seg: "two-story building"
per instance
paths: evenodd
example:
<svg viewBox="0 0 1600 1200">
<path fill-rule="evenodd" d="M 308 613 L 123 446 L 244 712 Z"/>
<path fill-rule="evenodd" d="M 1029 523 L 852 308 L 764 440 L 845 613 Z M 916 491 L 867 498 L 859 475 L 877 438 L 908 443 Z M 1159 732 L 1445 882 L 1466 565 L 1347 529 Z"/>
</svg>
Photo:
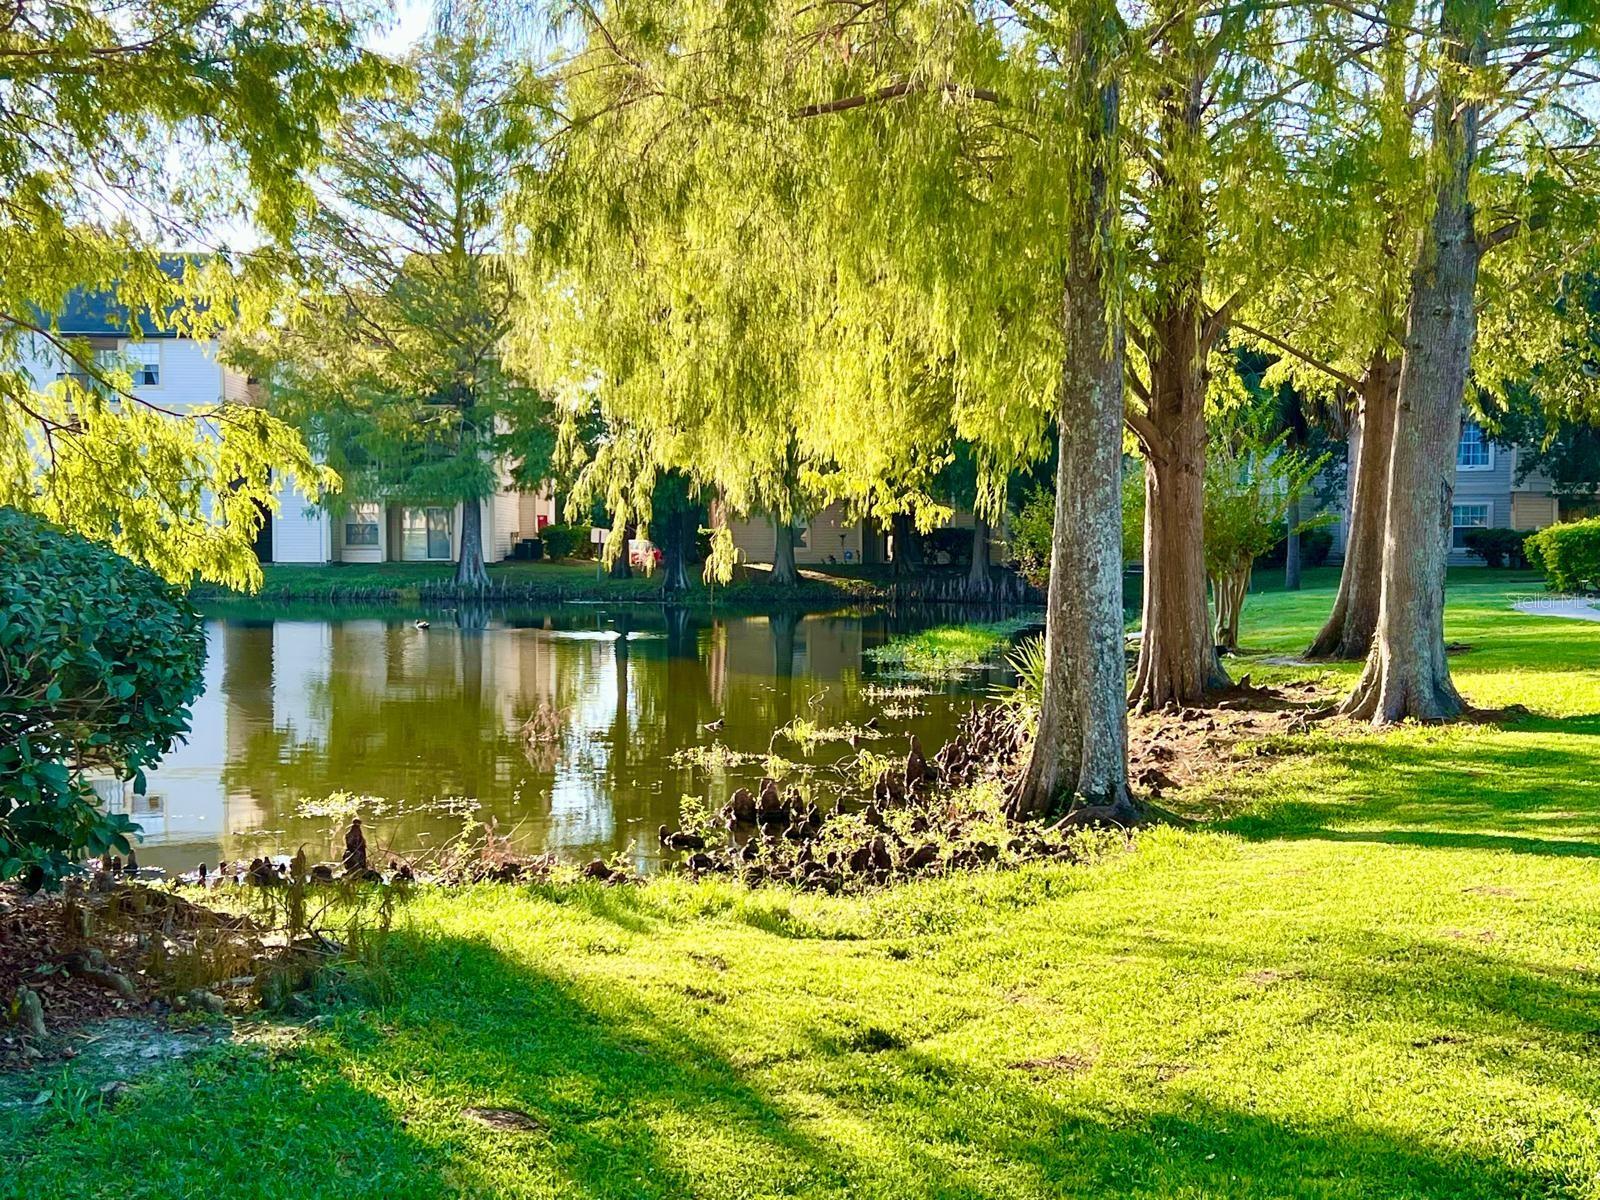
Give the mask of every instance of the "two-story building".
<svg viewBox="0 0 1600 1200">
<path fill-rule="evenodd" d="M 222 402 L 256 403 L 259 391 L 253 380 L 224 361 L 219 340 L 187 337 L 119 304 L 112 293 L 81 290 L 73 293 L 55 321 L 54 337 L 91 350 L 87 358 L 106 367 L 127 370 L 135 396 L 178 413 L 201 411 Z M 409 505 L 352 497 L 339 518 L 285 488 L 278 495 L 279 509 L 265 524 L 256 542 L 262 562 L 302 563 L 408 561 L 454 561 L 459 544 L 461 504 Z M 551 496 L 517 493 L 507 482 L 483 503 L 483 553 L 486 563 L 508 558 L 519 538 L 536 536 L 539 529 L 557 518 Z M 70 378 L 86 387 L 97 384 L 52 338 L 32 333 L 24 338 L 24 360 L 36 388 L 41 391 Z"/>
<path fill-rule="evenodd" d="M 1562 498 L 1553 492 L 1549 478 L 1536 472 L 1518 483 L 1518 447 L 1507 447 L 1492 441 L 1475 421 L 1465 421 L 1457 444 L 1449 561 L 1454 565 L 1472 565 L 1482 561 L 1466 553 L 1466 535 L 1473 528 L 1507 528 L 1526 531 L 1539 528 L 1568 517 Z M 1333 530 L 1332 562 L 1343 559 L 1348 505 L 1348 489 Z M 1357 461 L 1360 450 L 1359 426 L 1350 436 L 1349 461 Z"/>
</svg>

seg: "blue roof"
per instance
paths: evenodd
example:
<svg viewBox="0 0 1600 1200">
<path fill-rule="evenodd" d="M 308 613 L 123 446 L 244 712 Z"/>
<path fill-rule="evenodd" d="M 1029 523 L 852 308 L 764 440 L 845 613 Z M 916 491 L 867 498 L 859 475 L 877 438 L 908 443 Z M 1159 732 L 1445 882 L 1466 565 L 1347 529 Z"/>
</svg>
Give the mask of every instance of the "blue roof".
<svg viewBox="0 0 1600 1200">
<path fill-rule="evenodd" d="M 107 289 L 74 288 L 68 295 L 60 313 L 56 315 L 55 324 L 62 335 L 99 336 L 126 335 L 136 330 L 140 336 L 147 338 L 172 338 L 178 335 L 172 325 L 172 318 L 183 306 L 175 304 L 166 309 L 165 320 L 157 320 L 150 310 L 144 309 L 135 314 L 117 299 L 116 288 Z M 161 259 L 161 269 L 174 279 L 180 279 L 185 268 L 197 256 L 178 254 L 164 254 Z M 36 319 L 42 324 L 49 322 L 49 314 L 35 310 Z"/>
</svg>

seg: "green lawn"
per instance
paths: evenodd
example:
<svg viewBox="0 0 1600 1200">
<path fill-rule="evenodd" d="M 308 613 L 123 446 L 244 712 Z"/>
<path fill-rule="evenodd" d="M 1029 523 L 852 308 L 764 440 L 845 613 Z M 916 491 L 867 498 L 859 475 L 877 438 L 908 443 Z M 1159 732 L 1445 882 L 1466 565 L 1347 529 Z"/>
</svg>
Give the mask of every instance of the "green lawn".
<svg viewBox="0 0 1600 1200">
<path fill-rule="evenodd" d="M 1313 732 L 1304 747 L 1216 785 L 1207 798 L 1225 818 L 1194 830 L 1159 829 L 1088 867 L 1048 866 L 920 883 L 865 898 L 834 899 L 666 881 L 628 890 L 494 888 L 418 899 L 392 955 L 389 1001 L 340 1013 L 287 1049 L 243 1048 L 146 1076 L 112 1109 L 82 1114 L 45 1105 L 0 1143 L 0 1194 L 9 1196 L 674 1197 L 1593 1197 L 1600 1195 L 1600 626 L 1509 612 L 1507 592 L 1535 590 L 1528 580 L 1483 572 L 1453 578 L 1447 636 L 1472 648 L 1452 660 L 1463 692 L 1478 705 L 1526 704 L 1534 714 L 1508 727 Z M 1275 656 L 1301 648 L 1332 597 L 1327 589 L 1253 595 L 1244 614 L 1248 646 Z M 534 1116 L 534 1133 L 488 1130 L 462 1115 L 469 1106 L 505 1106 Z M 1257 663 L 1258 678 L 1306 673 Z"/>
</svg>

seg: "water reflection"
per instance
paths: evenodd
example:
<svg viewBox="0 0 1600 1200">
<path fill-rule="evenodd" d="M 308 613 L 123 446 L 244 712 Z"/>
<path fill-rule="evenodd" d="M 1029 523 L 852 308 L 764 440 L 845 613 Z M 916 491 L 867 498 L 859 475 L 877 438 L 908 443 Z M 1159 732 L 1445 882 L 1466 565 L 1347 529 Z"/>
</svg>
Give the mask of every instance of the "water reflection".
<svg viewBox="0 0 1600 1200">
<path fill-rule="evenodd" d="M 937 613 L 717 616 L 691 610 L 566 608 L 531 612 L 463 611 L 433 618 L 429 630 L 416 630 L 408 617 L 209 620 L 205 691 L 195 706 L 193 734 L 149 778 L 147 795 L 108 787 L 107 801 L 132 815 L 146 831 L 141 861 L 173 868 L 306 844 L 313 857 L 334 857 L 338 821 L 303 814 L 303 805 L 342 791 L 384 798 L 387 806 L 368 830 L 377 844 L 411 848 L 435 844 L 460 829 L 466 809 L 439 803 L 457 797 L 478 802 L 472 820 L 493 819 L 528 845 L 577 857 L 629 848 L 642 868 L 655 862 L 655 826 L 675 820 L 683 793 L 702 794 L 718 805 L 752 770 L 709 771 L 673 765 L 674 752 L 716 740 L 738 751 L 764 752 L 775 729 L 801 713 L 825 725 L 864 720 L 878 710 L 861 692 L 874 670 L 863 653 L 895 632 L 937 622 Z M 919 701 L 917 714 L 882 722 L 892 735 L 872 748 L 902 753 L 908 731 L 935 745 L 991 677 L 980 675 Z M 543 704 L 558 716 L 561 733 L 554 743 L 526 745 L 520 729 Z M 836 742 L 819 747 L 817 760 L 833 761 L 848 749 Z M 714 735 L 703 726 L 717 718 L 725 723 Z"/>
</svg>

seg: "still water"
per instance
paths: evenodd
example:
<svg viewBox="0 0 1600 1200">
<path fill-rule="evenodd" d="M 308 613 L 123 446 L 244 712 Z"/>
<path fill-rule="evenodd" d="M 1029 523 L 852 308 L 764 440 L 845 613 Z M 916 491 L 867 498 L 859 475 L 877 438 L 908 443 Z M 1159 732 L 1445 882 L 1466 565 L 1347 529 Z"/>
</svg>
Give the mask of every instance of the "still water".
<svg viewBox="0 0 1600 1200">
<path fill-rule="evenodd" d="M 931 755 L 971 702 L 1005 680 L 999 667 L 933 685 L 916 680 L 905 696 L 907 680 L 887 677 L 865 653 L 891 636 L 941 622 L 934 612 L 739 615 L 587 606 L 460 616 L 432 613 L 427 630 L 395 612 L 365 617 L 275 610 L 272 620 L 231 615 L 208 620 L 205 689 L 193 708 L 192 733 L 150 776 L 142 796 L 123 785 L 107 788 L 107 801 L 143 827 L 140 862 L 173 870 L 305 847 L 313 858 L 336 858 L 344 821 L 326 801 L 335 792 L 359 795 L 371 843 L 408 852 L 434 847 L 461 830 L 464 820 L 490 821 L 529 850 L 553 850 L 575 860 L 625 850 L 642 870 L 658 863 L 657 826 L 674 825 L 685 793 L 719 806 L 734 788 L 760 777 L 759 763 L 720 767 L 684 762 L 680 751 L 719 744 L 737 752 L 778 754 L 814 766 L 819 796 L 826 794 L 827 766 L 853 751 L 844 741 L 820 742 L 810 754 L 773 731 L 800 717 L 826 728 L 877 718 L 883 737 L 861 743 L 866 750 L 902 756 L 913 731 Z M 521 728 L 543 706 L 548 737 L 529 745 Z"/>
</svg>

